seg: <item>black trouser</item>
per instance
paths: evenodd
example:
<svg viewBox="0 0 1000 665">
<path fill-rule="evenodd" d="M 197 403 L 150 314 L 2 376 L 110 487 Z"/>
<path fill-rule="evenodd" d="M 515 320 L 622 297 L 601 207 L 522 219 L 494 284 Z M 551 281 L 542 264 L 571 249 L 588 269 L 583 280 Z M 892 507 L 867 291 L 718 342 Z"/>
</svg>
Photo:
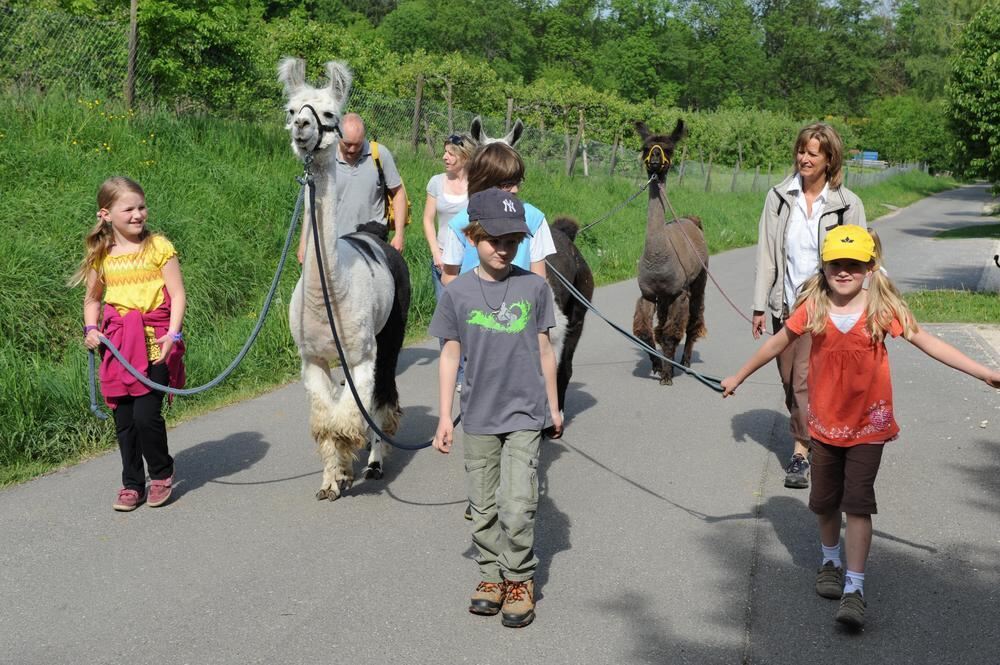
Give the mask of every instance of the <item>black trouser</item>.
<svg viewBox="0 0 1000 665">
<path fill-rule="evenodd" d="M 149 478 L 159 480 L 169 478 L 173 473 L 173 459 L 168 452 L 166 426 L 161 412 L 164 392 L 152 391 L 142 396 L 121 398 L 114 412 L 118 441 L 123 464 L 122 481 L 124 487 L 145 494 L 146 475 L 143 464 L 143 457 L 149 470 Z M 169 379 L 169 373 L 166 364 L 149 365 L 149 378 L 154 382 L 166 385 Z"/>
</svg>

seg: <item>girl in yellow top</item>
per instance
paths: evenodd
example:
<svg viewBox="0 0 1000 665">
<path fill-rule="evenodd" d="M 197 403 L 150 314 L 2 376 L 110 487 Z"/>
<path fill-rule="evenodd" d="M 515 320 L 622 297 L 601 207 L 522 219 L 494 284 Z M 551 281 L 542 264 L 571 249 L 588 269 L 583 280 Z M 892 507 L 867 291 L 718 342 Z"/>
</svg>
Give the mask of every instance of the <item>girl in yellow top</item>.
<svg viewBox="0 0 1000 665">
<path fill-rule="evenodd" d="M 70 284 L 87 283 L 83 306 L 85 345 L 92 350 L 101 346 L 99 331 L 115 345 L 135 368 L 160 385 L 182 386 L 184 382 L 182 324 L 187 299 L 175 248 L 164 236 L 152 234 L 146 226 L 148 213 L 142 186 L 128 178 L 116 177 L 106 180 L 98 190 L 98 222 L 85 238 L 86 254 Z M 170 498 L 174 469 L 173 460 L 168 451 L 165 421 L 161 413 L 164 392 L 151 390 L 135 378 L 105 348 L 100 371 L 102 396 L 114 412 L 119 447 L 123 461 L 122 487 L 113 506 L 116 511 L 132 511 L 147 500 L 145 460 L 150 479 L 148 505 L 161 506 Z"/>
</svg>

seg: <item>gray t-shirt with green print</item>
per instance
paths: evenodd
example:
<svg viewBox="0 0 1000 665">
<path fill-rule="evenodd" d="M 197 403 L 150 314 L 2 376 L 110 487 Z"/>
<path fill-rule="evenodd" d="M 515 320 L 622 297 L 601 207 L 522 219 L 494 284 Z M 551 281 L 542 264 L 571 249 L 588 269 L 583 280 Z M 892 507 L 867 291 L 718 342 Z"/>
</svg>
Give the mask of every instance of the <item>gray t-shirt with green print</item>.
<svg viewBox="0 0 1000 665">
<path fill-rule="evenodd" d="M 495 282 L 480 279 L 475 269 L 462 274 L 445 288 L 429 327 L 429 335 L 459 342 L 466 360 L 465 377 L 461 395 L 461 412 L 464 431 L 473 434 L 498 434 L 521 430 L 541 430 L 546 426 L 549 412 L 543 374 L 541 370 L 538 334 L 555 326 L 553 294 L 544 279 L 514 265 L 506 280 Z"/>
</svg>

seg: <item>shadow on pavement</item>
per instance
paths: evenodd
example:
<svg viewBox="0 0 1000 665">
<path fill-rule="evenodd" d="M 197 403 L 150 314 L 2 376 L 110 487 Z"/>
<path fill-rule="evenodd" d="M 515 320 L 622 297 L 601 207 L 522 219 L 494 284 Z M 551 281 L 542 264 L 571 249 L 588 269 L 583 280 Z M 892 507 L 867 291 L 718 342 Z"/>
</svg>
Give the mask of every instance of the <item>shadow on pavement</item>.
<svg viewBox="0 0 1000 665">
<path fill-rule="evenodd" d="M 250 468 L 264 458 L 271 445 L 263 440 L 260 432 L 238 432 L 219 440 L 203 442 L 180 451 L 174 456 L 178 479 L 174 492 L 174 497 L 179 497 L 197 489 L 210 482 L 222 482 L 217 480 Z M 231 483 L 235 484 L 251 484 L 249 483 Z"/>
</svg>

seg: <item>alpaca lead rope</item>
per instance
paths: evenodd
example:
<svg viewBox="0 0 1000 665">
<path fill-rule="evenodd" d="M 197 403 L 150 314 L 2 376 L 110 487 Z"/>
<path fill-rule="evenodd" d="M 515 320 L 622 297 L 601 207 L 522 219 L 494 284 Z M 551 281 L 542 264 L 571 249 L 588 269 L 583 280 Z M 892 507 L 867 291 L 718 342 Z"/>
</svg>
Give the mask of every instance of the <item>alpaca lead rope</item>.
<svg viewBox="0 0 1000 665">
<path fill-rule="evenodd" d="M 620 204 L 598 219 L 580 229 L 579 233 L 583 233 L 592 227 L 606 220 L 624 208 L 638 197 L 641 193 L 645 191 L 652 181 L 657 177 L 654 173 L 639 189 L 621 204 Z"/>
</svg>

